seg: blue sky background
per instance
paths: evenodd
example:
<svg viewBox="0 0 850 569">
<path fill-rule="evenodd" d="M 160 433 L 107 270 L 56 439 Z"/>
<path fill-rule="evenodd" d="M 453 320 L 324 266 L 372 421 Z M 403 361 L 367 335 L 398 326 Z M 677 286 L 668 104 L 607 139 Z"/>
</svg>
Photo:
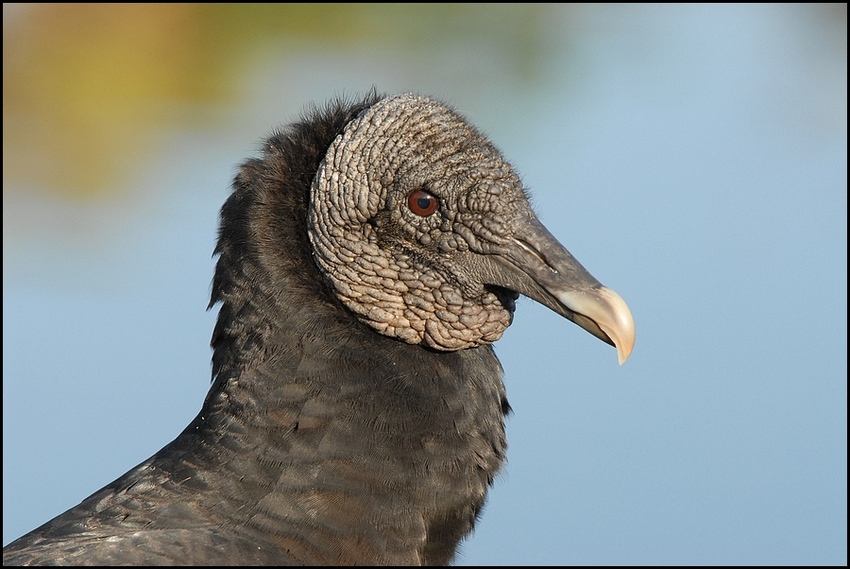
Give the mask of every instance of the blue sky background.
<svg viewBox="0 0 850 569">
<path fill-rule="evenodd" d="M 563 564 L 847 564 L 847 90 L 846 6 L 760 5 L 590 5 L 550 8 L 538 30 L 534 65 L 509 60 L 514 37 L 453 34 L 417 50 L 401 50 L 393 42 L 329 45 L 307 38 L 282 38 L 257 52 L 232 101 L 198 108 L 176 104 L 171 111 L 208 119 L 157 130 L 155 148 L 118 182 L 120 190 L 98 200 L 72 200 L 3 175 L 3 544 L 73 506 L 171 441 L 197 413 L 210 383 L 209 342 L 216 311 L 207 312 L 218 212 L 239 162 L 254 155 L 271 128 L 296 118 L 305 105 L 343 93 L 416 91 L 449 101 L 486 132 L 521 174 L 543 223 L 597 278 L 624 297 L 636 318 L 637 340 L 631 359 L 620 368 L 614 349 L 529 299 L 521 299 L 514 324 L 497 345 L 514 414 L 508 419 L 509 462 L 496 483 L 475 533 L 463 546 L 458 565 Z M 14 141 L 4 132 L 4 164 Z M 492 7 L 494 26 L 509 17 Z"/>
</svg>

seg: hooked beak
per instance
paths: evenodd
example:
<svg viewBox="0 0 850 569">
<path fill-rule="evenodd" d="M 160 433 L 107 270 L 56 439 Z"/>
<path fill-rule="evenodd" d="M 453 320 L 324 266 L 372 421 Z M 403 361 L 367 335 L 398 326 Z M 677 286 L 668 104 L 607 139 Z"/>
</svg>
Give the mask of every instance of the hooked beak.
<svg viewBox="0 0 850 569">
<path fill-rule="evenodd" d="M 522 215 L 513 239 L 500 247 L 494 259 L 499 266 L 493 284 L 518 292 L 537 301 L 577 324 L 595 336 L 616 347 L 620 366 L 627 360 L 633 349 L 635 338 L 634 322 L 630 311 L 624 300 L 614 291 L 604 286 L 589 273 L 555 238 L 532 214 Z"/>
</svg>

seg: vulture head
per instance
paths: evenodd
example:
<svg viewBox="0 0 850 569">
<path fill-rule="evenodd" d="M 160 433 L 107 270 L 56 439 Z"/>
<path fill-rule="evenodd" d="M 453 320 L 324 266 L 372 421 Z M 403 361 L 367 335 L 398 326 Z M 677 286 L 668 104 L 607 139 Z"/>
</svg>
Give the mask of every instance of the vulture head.
<svg viewBox="0 0 850 569">
<path fill-rule="evenodd" d="M 538 301 L 616 348 L 622 365 L 634 344 L 634 322 L 625 301 L 590 275 L 535 217 L 520 179 L 498 150 L 451 107 L 430 98 L 409 94 L 381 97 L 373 92 L 358 102 L 338 101 L 271 135 L 260 157 L 244 162 L 222 211 L 211 303 L 220 308 L 213 336 L 213 383 L 198 415 L 172 443 L 74 507 L 3 548 L 4 564 L 195 564 L 200 565 L 265 564 L 445 564 L 454 558 L 459 542 L 471 532 L 506 453 L 504 418 L 509 410 L 500 365 L 491 346 L 510 325 L 519 293 Z"/>
<path fill-rule="evenodd" d="M 561 314 L 617 348 L 621 365 L 629 357 L 634 341 L 634 326 L 628 306 L 616 293 L 600 284 L 539 222 L 532 210 L 522 182 L 498 150 L 451 108 L 430 98 L 407 94 L 384 98 L 352 120 L 330 146 L 311 185 L 308 228 L 314 259 L 340 299 L 360 320 L 382 334 L 437 350 L 454 351 L 497 341 L 512 321 L 517 294 L 524 294 Z"/>
</svg>

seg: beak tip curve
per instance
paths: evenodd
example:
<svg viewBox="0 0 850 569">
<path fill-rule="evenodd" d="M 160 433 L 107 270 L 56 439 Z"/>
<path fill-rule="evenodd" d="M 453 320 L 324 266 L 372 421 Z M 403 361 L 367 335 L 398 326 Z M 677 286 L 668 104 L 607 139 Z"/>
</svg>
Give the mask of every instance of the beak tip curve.
<svg viewBox="0 0 850 569">
<path fill-rule="evenodd" d="M 559 291 L 557 297 L 573 314 L 572 318 L 575 323 L 602 339 L 615 346 L 617 350 L 619 364 L 623 365 L 629 357 L 633 350 L 635 339 L 635 327 L 632 315 L 625 301 L 615 291 L 603 286 L 598 286 L 590 290 L 580 291 Z"/>
<path fill-rule="evenodd" d="M 613 342 L 617 350 L 619 363 L 623 365 L 632 353 L 635 340 L 635 327 L 632 315 L 625 301 L 614 291 L 603 286 L 598 292 L 607 301 L 610 319 L 601 320 L 597 323 Z"/>
<path fill-rule="evenodd" d="M 623 346 L 624 347 L 617 346 L 618 357 L 619 365 L 622 366 L 626 361 L 629 357 L 631 353 L 631 346 L 627 347 Z"/>
</svg>

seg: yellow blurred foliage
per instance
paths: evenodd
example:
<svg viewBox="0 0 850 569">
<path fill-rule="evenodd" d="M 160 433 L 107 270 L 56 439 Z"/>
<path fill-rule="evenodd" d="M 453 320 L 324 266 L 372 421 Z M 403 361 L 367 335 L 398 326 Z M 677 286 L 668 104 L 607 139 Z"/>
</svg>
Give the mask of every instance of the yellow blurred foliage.
<svg viewBox="0 0 850 569">
<path fill-rule="evenodd" d="M 542 5 L 439 4 L 4 4 L 3 33 L 3 188 L 57 192 L 74 199 L 96 198 L 120 189 L 120 180 L 150 153 L 156 129 L 198 119 L 180 110 L 214 102 L 235 102 L 244 73 L 253 71 L 248 59 L 269 42 L 321 41 L 322 45 L 340 48 L 355 43 L 386 46 L 396 50 L 418 50 L 445 40 L 445 36 L 468 37 L 472 35 L 514 50 L 519 58 L 533 58 L 538 27 L 546 18 Z"/>
</svg>

